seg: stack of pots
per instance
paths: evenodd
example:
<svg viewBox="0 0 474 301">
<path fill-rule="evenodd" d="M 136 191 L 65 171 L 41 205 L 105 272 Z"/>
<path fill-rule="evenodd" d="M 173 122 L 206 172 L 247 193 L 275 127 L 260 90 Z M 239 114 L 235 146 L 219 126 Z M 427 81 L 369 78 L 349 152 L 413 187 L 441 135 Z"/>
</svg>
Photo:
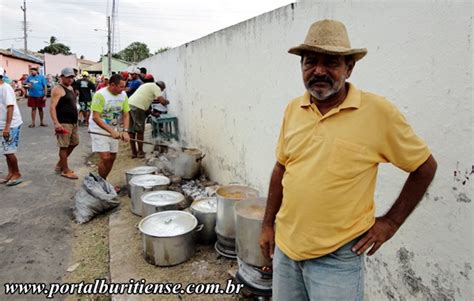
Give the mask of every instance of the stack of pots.
<svg viewBox="0 0 474 301">
<path fill-rule="evenodd" d="M 170 183 L 170 179 L 164 176 L 156 175 L 143 175 L 139 176 L 135 176 L 129 181 L 131 193 L 131 209 L 132 213 L 141 216 L 143 215 L 143 207 L 141 198 L 144 193 L 152 191 L 162 190 L 166 190 Z"/>
<path fill-rule="evenodd" d="M 247 186 L 237 185 L 230 185 L 226 186 L 223 186 L 217 189 L 216 193 L 217 197 L 217 215 L 216 228 L 217 240 L 216 249 L 221 255 L 232 258 L 235 258 L 235 242 L 236 232 L 234 208 L 237 203 L 248 199 L 252 199 L 258 197 L 258 191 Z"/>
<path fill-rule="evenodd" d="M 217 198 L 212 197 L 197 200 L 192 204 L 190 208 L 192 213 L 197 219 L 199 223 L 203 225 L 203 229 L 199 232 L 197 237 L 198 241 L 202 244 L 208 244 L 212 243 L 216 241 L 216 237 L 215 228 L 216 224 L 217 204 Z"/>
<path fill-rule="evenodd" d="M 158 170 L 159 169 L 155 166 L 138 166 L 126 172 L 126 180 L 128 191 L 128 196 L 131 197 L 131 191 L 129 183 L 131 179 L 135 176 L 151 174 L 156 174 Z"/>
</svg>

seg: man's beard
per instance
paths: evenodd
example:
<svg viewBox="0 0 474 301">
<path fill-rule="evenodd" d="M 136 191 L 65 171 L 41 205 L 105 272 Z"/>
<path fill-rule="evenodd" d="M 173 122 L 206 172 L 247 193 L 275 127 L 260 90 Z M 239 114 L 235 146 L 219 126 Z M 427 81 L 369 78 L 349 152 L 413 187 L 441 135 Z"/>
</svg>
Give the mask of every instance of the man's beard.
<svg viewBox="0 0 474 301">
<path fill-rule="evenodd" d="M 310 78 L 306 83 L 305 81 L 305 86 L 307 90 L 316 100 L 320 101 L 324 101 L 337 94 L 341 90 L 345 82 L 346 78 L 343 74 L 338 82 L 334 82 L 329 76 L 314 76 Z M 317 88 L 311 87 L 318 82 L 324 82 L 329 84 L 331 87 L 324 92 L 322 91 L 317 91 Z"/>
</svg>

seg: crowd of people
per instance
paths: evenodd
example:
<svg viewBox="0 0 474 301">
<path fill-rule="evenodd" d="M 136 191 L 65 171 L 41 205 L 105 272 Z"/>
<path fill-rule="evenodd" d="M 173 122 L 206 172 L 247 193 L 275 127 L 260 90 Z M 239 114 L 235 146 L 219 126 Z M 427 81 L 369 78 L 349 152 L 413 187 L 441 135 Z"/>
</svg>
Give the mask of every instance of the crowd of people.
<svg viewBox="0 0 474 301">
<path fill-rule="evenodd" d="M 93 77 L 85 70 L 78 76 L 78 70 L 69 66 L 62 70 L 52 90 L 48 91 L 50 81 L 40 74 L 37 67 L 30 67 L 30 75 L 18 81 L 8 81 L 4 69 L 0 69 L 0 128 L 2 132 L 2 152 L 6 157 L 8 168 L 8 174 L 0 179 L 0 183 L 14 186 L 21 183 L 22 179 L 15 154 L 19 145 L 21 128 L 23 121 L 15 98 L 20 95 L 27 97 L 27 105 L 31 110 L 31 123 L 27 126 L 33 129 L 36 125 L 36 111 L 39 116 L 39 126 L 44 127 L 48 126 L 44 119 L 44 109 L 47 105 L 48 93 L 52 96 L 49 110 L 59 150 L 59 159 L 54 169 L 60 175 L 69 179 L 78 179 L 78 177 L 68 164 L 68 158 L 79 143 L 78 127 L 85 126 L 91 134 L 92 151 L 99 155 L 98 172 L 101 177 L 106 179 L 114 164 L 120 140 L 131 144 L 132 158 L 144 158 L 143 140 L 146 117 L 150 114 L 157 117 L 166 112 L 169 102 L 164 94 L 165 86 L 164 82 L 155 80 L 152 74 L 147 74 L 146 68 L 134 68 L 133 70 L 114 73 L 110 77 L 106 76 Z M 18 89 L 23 90 L 19 94 Z"/>
</svg>

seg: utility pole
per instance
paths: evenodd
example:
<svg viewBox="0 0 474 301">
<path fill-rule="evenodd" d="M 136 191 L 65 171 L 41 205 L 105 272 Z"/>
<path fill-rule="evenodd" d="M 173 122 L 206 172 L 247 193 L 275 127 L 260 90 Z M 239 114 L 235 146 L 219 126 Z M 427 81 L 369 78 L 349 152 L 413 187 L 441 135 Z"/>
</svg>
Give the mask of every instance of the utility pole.
<svg viewBox="0 0 474 301">
<path fill-rule="evenodd" d="M 111 23 L 112 37 L 111 36 L 112 41 L 112 45 L 111 47 L 113 52 L 115 49 L 115 0 L 113 0 L 112 3 Z"/>
<path fill-rule="evenodd" d="M 23 12 L 24 20 L 23 20 L 24 38 L 24 53 L 27 54 L 27 30 L 26 13 L 26 0 L 23 1 L 23 6 L 21 6 L 21 8 Z"/>
<path fill-rule="evenodd" d="M 112 74 L 112 65 L 111 67 L 112 62 L 111 57 L 112 53 L 111 48 L 112 47 L 111 42 L 111 23 L 110 16 L 107 17 L 108 35 L 108 72 L 108 76 L 111 76 Z"/>
</svg>

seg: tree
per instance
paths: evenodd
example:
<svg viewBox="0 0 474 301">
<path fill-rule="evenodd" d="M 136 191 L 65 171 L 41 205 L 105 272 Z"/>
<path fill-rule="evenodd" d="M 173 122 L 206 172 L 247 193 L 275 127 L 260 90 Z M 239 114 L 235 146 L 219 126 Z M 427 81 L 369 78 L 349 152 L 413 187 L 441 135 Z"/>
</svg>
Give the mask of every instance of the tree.
<svg viewBox="0 0 474 301">
<path fill-rule="evenodd" d="M 171 47 L 170 47 L 166 46 L 168 47 L 163 47 L 158 49 L 158 50 L 154 52 L 154 55 L 159 54 L 171 49 Z"/>
<path fill-rule="evenodd" d="M 130 62 L 138 62 L 143 60 L 151 56 L 150 50 L 146 44 L 139 42 L 133 42 L 124 49 L 120 51 L 117 53 L 123 61 L 124 60 Z"/>
<path fill-rule="evenodd" d="M 40 53 L 49 53 L 55 55 L 60 53 L 63 54 L 67 55 L 71 54 L 70 49 L 71 48 L 61 43 L 56 42 L 59 40 L 55 37 L 51 36 L 49 41 L 49 45 L 38 51 Z"/>
</svg>

